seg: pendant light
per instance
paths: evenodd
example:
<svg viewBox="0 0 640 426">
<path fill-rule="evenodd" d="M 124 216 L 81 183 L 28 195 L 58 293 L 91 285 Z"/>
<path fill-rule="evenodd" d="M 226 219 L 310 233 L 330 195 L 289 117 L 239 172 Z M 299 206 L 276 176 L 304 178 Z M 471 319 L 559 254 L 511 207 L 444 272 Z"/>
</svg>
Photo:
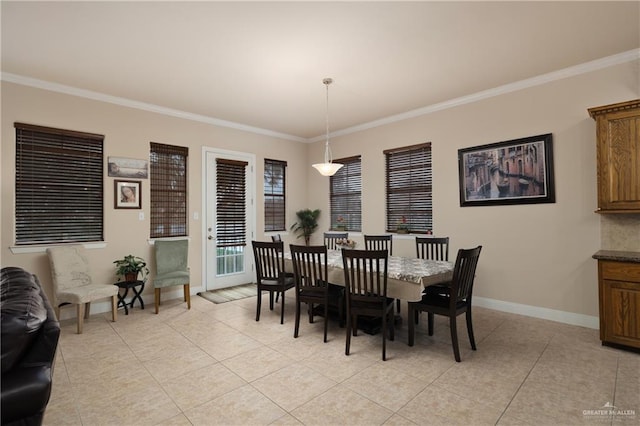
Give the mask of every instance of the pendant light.
<svg viewBox="0 0 640 426">
<path fill-rule="evenodd" d="M 329 94 L 329 85 L 334 81 L 330 78 L 326 78 L 322 80 L 326 87 L 326 136 L 324 158 L 324 162 L 322 163 L 313 164 L 313 167 L 318 170 L 319 173 L 324 176 L 333 176 L 344 164 L 334 163 L 332 161 L 332 156 L 329 144 Z"/>
</svg>

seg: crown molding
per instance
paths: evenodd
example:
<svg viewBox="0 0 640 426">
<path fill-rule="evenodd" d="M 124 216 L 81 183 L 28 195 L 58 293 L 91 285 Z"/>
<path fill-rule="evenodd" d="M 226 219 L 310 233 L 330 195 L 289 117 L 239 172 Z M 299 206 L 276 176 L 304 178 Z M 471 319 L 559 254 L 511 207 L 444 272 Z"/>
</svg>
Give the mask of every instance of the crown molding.
<svg viewBox="0 0 640 426">
<path fill-rule="evenodd" d="M 330 137 L 342 136 L 389 124 L 421 116 L 513 92 L 559 80 L 591 72 L 640 59 L 640 49 L 634 49 L 628 51 L 516 82 L 424 107 L 336 131 L 330 133 Z M 27 77 L 10 73 L 2 72 L 0 76 L 1 80 L 9 82 L 80 97 L 109 103 L 222 127 L 299 142 L 314 143 L 325 139 L 326 135 L 321 135 L 309 139 L 229 121 L 164 107 L 64 85 Z"/>
<path fill-rule="evenodd" d="M 559 80 L 591 72 L 640 59 L 640 48 L 631 50 L 567 68 L 483 91 L 406 112 L 336 131 L 331 133 L 330 137 L 342 136 L 393 123 L 421 116 L 490 98 Z M 308 142 L 315 142 L 323 140 L 327 135 L 321 135 L 308 140 Z"/>
<path fill-rule="evenodd" d="M 307 142 L 305 138 L 251 126 L 234 122 L 191 113 L 183 111 L 105 94 L 101 93 L 37 79 L 4 72 L 1 75 L 1 80 L 9 82 L 55 92 L 99 101 L 165 115 L 237 130 L 299 142 Z"/>
</svg>

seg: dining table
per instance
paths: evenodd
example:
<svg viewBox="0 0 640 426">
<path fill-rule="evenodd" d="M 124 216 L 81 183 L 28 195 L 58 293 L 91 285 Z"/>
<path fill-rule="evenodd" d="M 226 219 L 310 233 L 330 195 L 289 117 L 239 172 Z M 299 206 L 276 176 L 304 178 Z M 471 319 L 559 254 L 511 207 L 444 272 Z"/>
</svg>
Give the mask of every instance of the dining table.
<svg viewBox="0 0 640 426">
<path fill-rule="evenodd" d="M 387 297 L 409 301 L 418 301 L 422 299 L 423 290 L 428 286 L 451 281 L 454 267 L 454 262 L 430 260 L 410 257 L 388 256 L 387 287 Z M 328 282 L 345 287 L 344 268 L 341 250 L 327 250 Z M 284 255 L 286 272 L 293 272 L 291 252 L 285 252 Z"/>
</svg>

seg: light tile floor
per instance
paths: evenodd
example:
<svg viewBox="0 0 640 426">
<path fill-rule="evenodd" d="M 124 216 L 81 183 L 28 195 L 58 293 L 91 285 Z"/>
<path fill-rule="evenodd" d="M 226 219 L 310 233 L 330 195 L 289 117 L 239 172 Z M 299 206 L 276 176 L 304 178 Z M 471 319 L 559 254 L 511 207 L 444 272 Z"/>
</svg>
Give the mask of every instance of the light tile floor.
<svg viewBox="0 0 640 426">
<path fill-rule="evenodd" d="M 602 346 L 595 330 L 475 307 L 473 318 L 478 351 L 471 351 L 462 315 L 459 323 L 462 363 L 455 363 L 450 343 L 448 320 L 438 318 L 432 338 L 426 334 L 426 315 L 422 315 L 414 348 L 407 345 L 406 318 L 396 331 L 396 341 L 388 343 L 386 363 L 381 360 L 381 335 L 371 336 L 361 332 L 352 339 L 351 356 L 344 356 L 345 332 L 331 321 L 328 343 L 322 343 L 322 317 L 310 325 L 303 315 L 299 338 L 293 339 L 294 306 L 292 293 L 287 299 L 284 325 L 279 324 L 279 304 L 272 313 L 265 301 L 260 322 L 255 321 L 255 297 L 217 305 L 194 295 L 191 311 L 179 300 L 167 301 L 156 316 L 151 305 L 145 311 L 136 306 L 127 317 L 120 311 L 117 323 L 110 322 L 108 314 L 93 315 L 86 324 L 83 335 L 75 334 L 75 320 L 63 320 L 52 395 L 44 420 L 44 425 L 381 425 L 489 425 L 640 424 L 640 355 Z"/>
</svg>

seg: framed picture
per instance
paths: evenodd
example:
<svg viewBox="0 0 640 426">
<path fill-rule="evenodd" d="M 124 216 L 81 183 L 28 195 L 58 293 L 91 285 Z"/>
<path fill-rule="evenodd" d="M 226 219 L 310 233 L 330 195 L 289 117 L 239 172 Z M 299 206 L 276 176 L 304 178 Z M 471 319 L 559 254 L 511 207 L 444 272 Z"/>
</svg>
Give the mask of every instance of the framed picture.
<svg viewBox="0 0 640 426">
<path fill-rule="evenodd" d="M 545 203 L 555 203 L 553 164 L 552 133 L 535 136 L 468 148 L 458 150 L 460 201 L 461 207 L 476 206 Z"/>
<path fill-rule="evenodd" d="M 142 197 L 141 188 L 141 181 L 134 181 L 114 180 L 114 208 L 119 209 L 141 209 L 141 201 Z"/>
<path fill-rule="evenodd" d="M 116 157 L 108 157 L 108 176 L 112 177 L 133 178 L 137 178 L 144 179 L 148 178 L 148 162 L 144 160 Z"/>
</svg>

